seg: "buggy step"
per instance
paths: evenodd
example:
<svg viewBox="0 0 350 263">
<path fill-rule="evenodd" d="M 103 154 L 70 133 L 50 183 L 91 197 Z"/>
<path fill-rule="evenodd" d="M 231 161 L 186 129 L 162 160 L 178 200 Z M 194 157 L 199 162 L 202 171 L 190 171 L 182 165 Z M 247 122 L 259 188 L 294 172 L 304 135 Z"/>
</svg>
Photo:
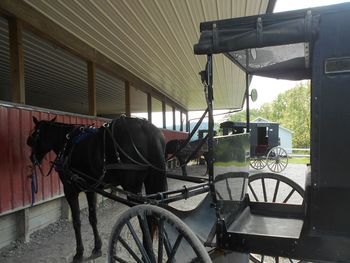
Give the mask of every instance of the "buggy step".
<svg viewBox="0 0 350 263">
<path fill-rule="evenodd" d="M 298 244 L 302 231 L 304 222 L 302 218 L 277 216 L 258 214 L 252 212 L 249 205 L 228 228 L 222 243 L 220 247 L 234 248 L 235 251 L 247 253 L 255 253 L 264 255 L 279 256 L 294 258 L 294 252 Z"/>
</svg>

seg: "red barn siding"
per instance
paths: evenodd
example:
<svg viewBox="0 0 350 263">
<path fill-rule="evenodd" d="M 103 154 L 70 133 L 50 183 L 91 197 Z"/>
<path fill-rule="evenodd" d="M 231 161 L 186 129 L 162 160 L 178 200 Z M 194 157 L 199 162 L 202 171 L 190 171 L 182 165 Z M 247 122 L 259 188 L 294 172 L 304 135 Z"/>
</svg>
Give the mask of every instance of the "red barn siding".
<svg viewBox="0 0 350 263">
<path fill-rule="evenodd" d="M 162 129 L 162 131 L 164 135 L 166 143 L 171 140 L 177 139 L 181 140 L 182 139 L 186 139 L 188 137 L 188 133 L 187 132 L 183 132 L 171 130 Z"/>
<path fill-rule="evenodd" d="M 31 171 L 29 167 L 31 164 L 29 158 L 30 150 L 26 143 L 27 138 L 34 126 L 31 118 L 34 116 L 41 120 L 49 120 L 57 116 L 57 121 L 75 124 L 94 124 L 98 126 L 102 125 L 107 119 L 103 119 L 79 116 L 74 116 L 60 112 L 48 112 L 48 110 L 27 107 L 22 105 L 5 104 L 0 104 L 0 214 L 31 205 L 31 184 L 30 175 Z M 49 176 L 45 177 L 38 174 L 38 192 L 35 196 L 36 202 L 48 200 L 63 194 L 63 189 L 56 171 Z M 49 160 L 54 160 L 55 156 L 52 151 L 43 162 L 42 166 L 44 174 L 48 173 L 50 166 Z"/>
<path fill-rule="evenodd" d="M 31 163 L 29 159 L 30 150 L 26 143 L 27 138 L 34 126 L 32 119 L 33 115 L 40 120 L 50 120 L 55 117 L 57 121 L 66 123 L 77 124 L 91 124 L 97 127 L 102 125 L 107 119 L 87 117 L 89 116 L 74 115 L 62 112 L 48 112 L 48 110 L 13 104 L 0 104 L 0 215 L 18 209 L 31 205 L 31 182 L 30 175 L 31 171 L 29 167 Z M 50 176 L 45 177 L 38 174 L 38 192 L 35 196 L 36 202 L 40 202 L 54 198 L 63 194 L 63 188 L 57 173 L 53 172 Z M 183 139 L 187 138 L 187 133 L 168 130 L 162 130 L 167 142 L 173 139 Z M 42 163 L 43 173 L 46 174 L 49 170 L 49 161 L 54 160 L 55 156 L 52 151 Z"/>
</svg>

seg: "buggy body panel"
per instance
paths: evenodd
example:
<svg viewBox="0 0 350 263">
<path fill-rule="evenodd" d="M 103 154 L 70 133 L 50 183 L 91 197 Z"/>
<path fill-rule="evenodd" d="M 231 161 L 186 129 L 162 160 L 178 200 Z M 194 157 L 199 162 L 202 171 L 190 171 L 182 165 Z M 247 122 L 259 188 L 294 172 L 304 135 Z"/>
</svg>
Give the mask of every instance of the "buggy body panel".
<svg viewBox="0 0 350 263">
<path fill-rule="evenodd" d="M 240 226 L 228 226 L 219 220 L 217 230 L 224 238 L 217 240 L 220 246 L 240 251 L 262 253 L 269 255 L 279 255 L 302 259 L 338 262 L 350 262 L 350 213 L 348 208 L 350 197 L 350 178 L 348 174 L 348 166 L 350 138 L 350 126 L 349 122 L 350 110 L 349 98 L 350 94 L 350 36 L 348 28 L 350 24 L 350 3 L 338 5 L 273 14 L 262 15 L 202 23 L 200 40 L 194 47 L 195 54 L 206 54 L 212 63 L 212 54 L 223 53 L 248 74 L 295 80 L 311 79 L 311 179 L 306 181 L 306 197 L 304 205 L 296 209 L 300 212 L 295 214 L 295 208 L 288 206 L 268 205 L 264 207 L 268 213 L 259 215 L 263 218 L 256 219 L 257 211 L 249 201 L 247 207 L 233 223 L 242 222 Z M 265 223 L 272 222 L 274 218 L 286 218 L 283 224 L 296 227 L 299 229 L 293 237 L 276 232 L 272 233 L 261 231 Z M 260 221 L 258 231 L 237 231 L 241 229 L 250 230 L 244 225 L 255 220 Z"/>
</svg>

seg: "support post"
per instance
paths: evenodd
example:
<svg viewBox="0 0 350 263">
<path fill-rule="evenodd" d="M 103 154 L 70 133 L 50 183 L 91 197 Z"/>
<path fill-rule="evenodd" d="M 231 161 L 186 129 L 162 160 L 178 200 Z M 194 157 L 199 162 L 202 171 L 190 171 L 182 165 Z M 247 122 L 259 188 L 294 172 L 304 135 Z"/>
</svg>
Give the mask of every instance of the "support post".
<svg viewBox="0 0 350 263">
<path fill-rule="evenodd" d="M 247 126 L 246 124 L 247 133 L 250 132 L 250 110 L 249 101 L 250 97 L 249 92 L 249 76 L 247 72 L 246 75 L 246 95 L 245 93 L 246 97 L 246 122 Z"/>
<path fill-rule="evenodd" d="M 61 217 L 64 219 L 66 219 L 70 221 L 72 220 L 72 217 L 71 210 L 67 201 L 66 198 L 62 197 L 61 200 Z"/>
<path fill-rule="evenodd" d="M 208 167 L 209 180 L 210 186 L 210 190 L 213 200 L 213 204 L 217 204 L 215 187 L 214 182 L 213 151 L 214 124 L 213 113 L 213 58 L 211 54 L 207 56 L 207 77 L 208 83 L 206 97 L 207 95 L 208 113 L 208 160 L 209 160 L 207 165 Z M 217 218 L 221 218 L 218 209 L 218 207 L 215 207 L 217 216 Z"/>
<path fill-rule="evenodd" d="M 189 117 L 188 111 L 186 111 L 186 132 L 190 132 L 190 128 Z"/>
<path fill-rule="evenodd" d="M 175 108 L 173 105 L 172 109 L 173 119 L 173 130 L 176 130 L 176 118 L 175 120 L 176 116 L 175 112 Z"/>
<path fill-rule="evenodd" d="M 180 111 L 180 131 L 183 131 L 183 113 L 184 112 Z"/>
<path fill-rule="evenodd" d="M 97 115 L 96 102 L 96 70 L 95 63 L 91 61 L 89 61 L 87 62 L 88 74 L 88 96 L 89 112 L 88 114 L 92 116 L 96 116 Z"/>
<path fill-rule="evenodd" d="M 23 52 L 22 29 L 22 23 L 16 18 L 9 18 L 9 37 L 10 47 L 11 75 L 12 81 L 11 98 L 12 102 L 25 104 L 25 93 L 24 70 L 24 57 Z"/>
<path fill-rule="evenodd" d="M 165 101 L 162 101 L 162 108 L 163 122 L 163 129 L 166 129 L 166 105 Z"/>
<path fill-rule="evenodd" d="M 148 120 L 151 124 L 152 122 L 152 97 L 150 93 L 147 93 L 147 104 Z"/>
<path fill-rule="evenodd" d="M 245 132 L 249 133 L 250 131 L 250 117 L 249 100 L 249 75 L 247 71 L 246 74 L 246 93 L 245 92 L 246 99 L 246 127 L 247 131 Z M 246 68 L 248 69 L 249 62 L 249 58 L 248 49 L 246 49 Z"/>
<path fill-rule="evenodd" d="M 127 117 L 130 117 L 131 115 L 130 93 L 130 83 L 129 81 L 125 81 L 125 113 Z"/>
<path fill-rule="evenodd" d="M 30 237 L 29 232 L 29 209 L 27 208 L 21 210 L 16 213 L 17 234 L 18 239 L 19 239 L 25 242 L 29 242 Z"/>
</svg>

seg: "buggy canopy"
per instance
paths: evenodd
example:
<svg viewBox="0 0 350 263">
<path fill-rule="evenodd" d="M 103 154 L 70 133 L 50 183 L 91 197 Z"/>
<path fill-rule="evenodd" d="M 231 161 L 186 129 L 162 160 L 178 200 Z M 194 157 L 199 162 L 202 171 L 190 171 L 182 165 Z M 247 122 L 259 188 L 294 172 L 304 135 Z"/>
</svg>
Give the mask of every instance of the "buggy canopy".
<svg viewBox="0 0 350 263">
<path fill-rule="evenodd" d="M 307 79 L 311 77 L 309 51 L 312 45 L 312 40 L 317 38 L 320 20 L 320 15 L 325 12 L 339 11 L 343 6 L 349 9 L 350 4 L 341 4 L 332 6 L 270 14 L 261 15 L 207 22 L 200 23 L 200 38 L 198 43 L 194 47 L 194 54 L 210 54 L 223 53 L 241 68 L 250 74 L 276 78 L 288 79 L 293 80 Z"/>
</svg>

